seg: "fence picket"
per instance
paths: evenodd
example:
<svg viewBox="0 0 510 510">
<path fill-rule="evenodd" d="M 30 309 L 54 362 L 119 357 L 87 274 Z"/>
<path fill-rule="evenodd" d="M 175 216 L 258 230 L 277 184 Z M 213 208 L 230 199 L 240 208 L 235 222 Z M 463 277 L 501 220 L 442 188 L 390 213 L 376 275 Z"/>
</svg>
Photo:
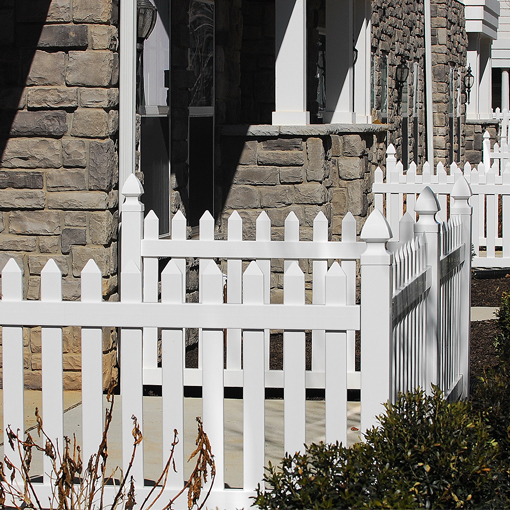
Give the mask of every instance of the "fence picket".
<svg viewBox="0 0 510 510">
<path fill-rule="evenodd" d="M 21 461 L 16 448 L 12 448 L 8 436 L 8 427 L 22 438 L 25 430 L 24 421 L 24 381 L 23 328 L 19 326 L 4 327 L 2 328 L 3 394 L 4 454 L 17 469 L 15 477 L 17 483 L 21 488 L 23 481 L 20 473 Z M 21 302 L 23 298 L 23 288 L 22 271 L 12 257 L 3 268 L 2 275 L 2 301 L 8 301 Z"/>
<path fill-rule="evenodd" d="M 42 393 L 43 421 L 44 429 L 48 437 L 58 451 L 63 452 L 63 357 L 62 329 L 58 327 L 43 327 L 41 334 Z M 62 300 L 62 277 L 61 272 L 54 260 L 50 258 L 41 272 L 41 302 L 58 302 Z M 44 481 L 47 485 L 52 482 L 52 467 L 51 458 L 44 456 Z"/>
<path fill-rule="evenodd" d="M 163 464 L 165 464 L 170 454 L 174 438 L 172 432 L 175 428 L 179 435 L 179 442 L 175 445 L 174 454 L 175 470 L 170 468 L 167 485 L 170 489 L 179 489 L 183 487 L 184 473 L 184 408 L 183 404 L 184 394 L 184 329 L 163 329 L 162 334 L 162 382 L 163 434 Z M 161 278 L 161 302 L 165 304 L 183 303 L 183 280 L 179 262 L 175 260 L 170 260 L 163 271 Z"/>
<path fill-rule="evenodd" d="M 244 488 L 250 490 L 255 488 L 263 480 L 265 459 L 265 381 L 264 330 L 244 330 L 244 353 L 243 358 L 244 378 L 243 396 L 244 400 L 243 411 L 243 442 L 244 454 L 243 471 L 244 479 L 243 484 Z M 252 261 L 244 273 L 243 282 L 243 304 L 264 304 L 264 276 L 256 262 Z"/>
<path fill-rule="evenodd" d="M 305 369 L 305 331 L 284 331 L 283 342 L 284 388 L 284 451 L 290 454 L 301 451 L 306 440 L 306 392 Z M 296 261 L 291 261 L 284 275 L 284 304 L 305 304 L 304 275 Z"/>
<path fill-rule="evenodd" d="M 85 463 L 96 453 L 102 439 L 103 425 L 102 399 L 103 385 L 103 341 L 101 328 L 82 328 L 81 333 L 82 367 L 82 423 L 87 425 L 82 427 L 83 441 L 83 459 Z M 81 302 L 102 302 L 102 274 L 96 262 L 92 259 L 87 262 L 81 273 Z"/>
</svg>

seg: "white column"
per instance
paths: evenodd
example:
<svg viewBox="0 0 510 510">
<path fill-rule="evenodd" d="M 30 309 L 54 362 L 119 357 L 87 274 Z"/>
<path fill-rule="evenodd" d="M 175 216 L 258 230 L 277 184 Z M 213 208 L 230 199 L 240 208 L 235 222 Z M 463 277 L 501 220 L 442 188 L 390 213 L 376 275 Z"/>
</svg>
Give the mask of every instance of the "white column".
<svg viewBox="0 0 510 510">
<path fill-rule="evenodd" d="M 276 0 L 275 6 L 276 12 L 276 55 L 275 78 L 275 102 L 276 110 L 273 114 L 272 119 L 273 125 L 309 125 L 309 114 L 306 110 L 306 0 Z"/>
<path fill-rule="evenodd" d="M 119 56 L 119 189 L 122 189 L 126 179 L 135 169 L 135 126 L 136 92 L 136 37 L 137 33 L 136 24 L 137 4 L 136 0 L 123 0 L 120 4 L 120 46 L 122 50 Z"/>
<path fill-rule="evenodd" d="M 483 36 L 480 40 L 480 72 L 479 99 L 479 116 L 483 119 L 492 118 L 492 73 L 491 50 L 491 39 Z"/>
<path fill-rule="evenodd" d="M 479 117 L 478 107 L 479 101 L 479 83 L 480 79 L 479 60 L 479 52 L 480 48 L 479 43 L 479 34 L 472 33 L 468 34 L 469 40 L 467 56 L 467 70 L 471 65 L 471 70 L 474 77 L 473 84 L 470 93 L 470 101 L 466 106 L 466 117 L 469 119 L 478 119 Z"/>
<path fill-rule="evenodd" d="M 326 123 L 350 123 L 355 122 L 355 115 L 353 111 L 354 86 L 353 79 L 353 58 L 354 54 L 353 33 L 353 0 L 326 0 L 326 57 L 327 61 L 326 76 L 326 110 L 323 115 Z"/>
<path fill-rule="evenodd" d="M 501 93 L 501 110 L 509 109 L 510 97 L 510 90 L 509 69 L 502 69 Z"/>
<path fill-rule="evenodd" d="M 354 8 L 354 33 L 356 40 L 356 48 L 358 52 L 357 62 L 354 65 L 354 102 L 355 122 L 363 124 L 371 123 L 370 98 L 370 69 L 371 47 L 371 3 L 369 0 L 355 1 Z"/>
</svg>

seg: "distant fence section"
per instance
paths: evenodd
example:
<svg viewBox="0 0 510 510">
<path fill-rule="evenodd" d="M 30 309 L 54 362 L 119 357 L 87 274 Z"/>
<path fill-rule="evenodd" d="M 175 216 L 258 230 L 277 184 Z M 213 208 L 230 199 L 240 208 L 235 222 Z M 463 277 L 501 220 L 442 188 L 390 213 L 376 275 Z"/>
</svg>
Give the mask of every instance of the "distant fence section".
<svg viewBox="0 0 510 510">
<path fill-rule="evenodd" d="M 392 241 L 391 228 L 379 209 L 374 210 L 365 223 L 360 240 L 356 240 L 354 218 L 348 214 L 344 220 L 342 241 L 328 241 L 328 222 L 321 212 L 315 220 L 313 241 L 299 241 L 299 224 L 292 212 L 286 220 L 284 241 L 271 241 L 271 226 L 265 212 L 258 217 L 256 241 L 243 241 L 241 218 L 235 213 L 230 217 L 227 240 L 215 240 L 212 218 L 207 214 L 201 219 L 199 240 L 186 239 L 186 222 L 180 213 L 173 218 L 172 239 L 158 239 L 157 217 L 150 212 L 144 220 L 140 183 L 131 175 L 123 191 L 121 302 L 101 302 L 101 272 L 92 260 L 83 269 L 80 302 L 61 302 L 61 273 L 52 259 L 41 273 L 41 301 L 22 300 L 22 272 L 13 259 L 3 268 L 0 310 L 3 340 L 4 423 L 14 430 L 24 430 L 23 395 L 23 325 L 42 326 L 43 415 L 45 430 L 53 441 L 63 445 L 62 326 L 82 326 L 83 459 L 95 452 L 102 434 L 102 327 L 120 327 L 123 469 L 129 464 L 133 440 L 131 416 L 143 417 L 143 385 L 157 380 L 162 386 L 163 459 L 169 455 L 175 429 L 184 434 L 184 387 L 202 387 L 204 431 L 209 435 L 218 474 L 207 506 L 225 508 L 248 507 L 264 472 L 265 429 L 264 408 L 266 387 L 284 388 L 284 449 L 291 454 L 302 449 L 305 441 L 306 388 L 323 388 L 325 397 L 325 437 L 327 441 L 347 441 L 347 389 L 361 389 L 361 430 L 374 426 L 386 400 L 394 400 L 399 391 L 438 384 L 450 398 L 469 395 L 469 300 L 471 223 L 470 190 L 465 178 L 459 178 L 450 191 L 454 199 L 447 224 L 436 220 L 440 202 L 428 186 L 416 200 L 417 222 L 408 213 L 395 225 L 400 239 Z M 224 488 L 225 433 L 224 389 L 227 385 L 243 388 L 243 488 Z M 284 301 L 280 305 L 269 302 L 270 260 L 284 259 Z M 199 257 L 200 303 L 186 303 L 186 257 Z M 269 330 L 283 330 L 283 370 L 273 370 L 268 366 Z M 184 367 L 185 328 L 199 328 L 199 367 Z M 176 447 L 176 472 L 171 472 L 164 496 L 168 499 L 183 486 L 184 459 L 182 441 Z M 144 484 L 143 442 L 136 454 L 132 471 L 139 501 L 152 489 Z M 298 261 L 310 260 L 313 270 L 313 303 L 305 305 L 305 276 Z M 34 487 L 42 501 L 50 494 L 53 480 L 46 474 Z M 359 331 L 362 370 L 355 370 L 351 344 Z M 312 331 L 312 367 L 305 369 L 306 333 Z M 224 297 L 224 278 L 217 259 L 227 259 L 227 303 Z M 360 264 L 361 298 L 355 303 L 356 264 Z M 9 458 L 16 458 L 4 431 L 4 449 Z M 159 276 L 158 260 L 169 259 Z M 113 495 L 107 487 L 105 505 Z"/>
</svg>

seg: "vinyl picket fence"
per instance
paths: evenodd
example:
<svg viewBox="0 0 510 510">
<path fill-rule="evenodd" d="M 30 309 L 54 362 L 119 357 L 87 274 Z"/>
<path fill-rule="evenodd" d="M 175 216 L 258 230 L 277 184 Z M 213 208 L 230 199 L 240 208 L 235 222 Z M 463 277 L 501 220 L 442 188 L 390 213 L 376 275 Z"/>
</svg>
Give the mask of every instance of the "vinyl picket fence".
<svg viewBox="0 0 510 510">
<path fill-rule="evenodd" d="M 424 186 L 428 186 L 437 194 L 440 205 L 438 216 L 442 221 L 447 221 L 451 207 L 450 198 L 453 185 L 462 175 L 470 185 L 472 193 L 469 204 L 473 207 L 472 228 L 472 240 L 474 255 L 471 265 L 476 268 L 501 268 L 510 267 L 510 204 L 510 166 L 507 165 L 509 154 L 500 152 L 497 143 L 491 153 L 489 136 L 487 131 L 484 135 L 484 162 L 479 164 L 476 168 L 467 163 L 462 168 L 453 162 L 448 169 L 440 161 L 434 169 L 428 162 L 424 163 L 421 173 L 418 173 L 416 164 L 411 163 L 408 169 L 404 169 L 402 163 L 396 160 L 394 146 L 390 145 L 387 150 L 386 161 L 386 174 L 379 168 L 375 171 L 373 189 L 376 207 L 385 214 L 394 233 L 398 232 L 397 225 L 406 210 L 415 216 L 414 207 L 417 197 Z"/>
<path fill-rule="evenodd" d="M 356 239 L 354 218 L 349 213 L 344 220 L 342 241 L 328 242 L 328 220 L 320 213 L 314 221 L 313 241 L 300 241 L 298 219 L 291 213 L 286 221 L 284 241 L 272 241 L 269 218 L 262 212 L 257 222 L 256 241 L 242 240 L 242 220 L 235 212 L 229 220 L 227 240 L 215 240 L 213 219 L 206 214 L 200 223 L 200 240 L 186 239 L 186 223 L 181 214 L 173 218 L 172 239 L 158 239 L 157 218 L 150 212 L 144 220 L 140 184 L 133 175 L 123 188 L 121 302 L 102 302 L 101 273 L 93 260 L 82 269 L 81 302 L 62 302 L 60 270 L 52 259 L 41 272 L 41 301 L 23 301 L 22 270 L 11 259 L 2 272 L 2 298 L 0 305 L 3 345 L 4 424 L 10 424 L 13 430 L 24 430 L 23 393 L 23 325 L 41 325 L 43 419 L 47 435 L 61 446 L 63 437 L 62 326 L 81 326 L 82 343 L 83 459 L 95 452 L 102 433 L 102 327 L 120 327 L 123 469 L 128 465 L 133 442 L 131 416 L 143 417 L 143 380 L 159 380 L 162 388 L 163 459 L 169 455 L 174 429 L 184 430 L 184 386 L 202 386 L 203 422 L 215 456 L 217 475 L 207 507 L 247 508 L 264 471 L 265 425 L 264 416 L 265 388 L 284 387 L 284 450 L 291 453 L 301 450 L 305 441 L 306 388 L 325 389 L 325 440 L 347 442 L 347 389 L 361 389 L 361 430 L 376 424 L 375 417 L 383 411 L 382 402 L 394 399 L 398 391 L 438 383 L 450 398 L 468 395 L 470 243 L 471 224 L 470 189 L 465 179 L 459 179 L 452 190 L 451 217 L 447 224 L 434 220 L 440 205 L 429 187 L 416 199 L 417 223 L 407 214 L 398 225 L 401 240 L 390 242 L 391 230 L 380 210 L 374 210 L 366 221 L 360 240 Z M 235 490 L 224 487 L 224 387 L 237 386 L 243 388 L 243 487 Z M 269 303 L 270 270 L 273 259 L 285 259 L 284 304 Z M 200 303 L 186 303 L 186 257 L 200 258 Z M 197 369 L 184 368 L 185 328 L 200 328 L 200 362 Z M 268 369 L 268 330 L 283 330 L 284 370 Z M 162 499 L 168 501 L 183 485 L 184 457 L 181 442 L 176 446 L 176 472 L 171 472 Z M 144 484 L 143 441 L 134 460 L 133 471 L 138 502 L 152 489 Z M 305 305 L 305 276 L 299 265 L 300 258 L 313 261 L 313 303 Z M 358 330 L 361 338 L 361 372 L 352 369 L 348 342 Z M 42 482 L 33 484 L 41 501 L 46 501 L 52 491 L 48 464 Z M 312 370 L 305 370 L 305 331 L 312 331 Z M 224 279 L 216 260 L 227 259 L 227 303 L 224 303 Z M 356 265 L 360 264 L 361 302 L 355 301 Z M 161 367 L 150 365 L 156 354 L 158 338 L 161 343 Z M 4 452 L 15 461 L 4 431 Z M 170 259 L 158 278 L 158 259 Z M 105 504 L 112 501 L 113 487 L 106 487 Z"/>
</svg>

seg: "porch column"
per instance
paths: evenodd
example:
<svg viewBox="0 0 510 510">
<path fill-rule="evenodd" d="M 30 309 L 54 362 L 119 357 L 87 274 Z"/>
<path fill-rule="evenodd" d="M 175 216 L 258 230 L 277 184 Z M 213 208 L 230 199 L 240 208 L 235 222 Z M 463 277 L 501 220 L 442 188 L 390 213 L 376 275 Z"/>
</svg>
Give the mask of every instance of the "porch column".
<svg viewBox="0 0 510 510">
<path fill-rule="evenodd" d="M 473 85 L 470 94 L 470 101 L 466 106 L 466 117 L 469 119 L 479 119 L 478 110 L 479 84 L 480 80 L 479 61 L 479 34 L 473 33 L 468 34 L 469 41 L 467 55 L 467 63 L 466 70 L 470 65 L 474 78 Z"/>
<path fill-rule="evenodd" d="M 487 37 L 480 37 L 480 68 L 479 103 L 479 114 L 481 119 L 492 118 L 492 71 L 491 48 L 492 41 Z"/>
<path fill-rule="evenodd" d="M 354 102 L 355 122 L 361 124 L 372 123 L 370 105 L 371 85 L 370 70 L 371 48 L 371 4 L 370 0 L 359 0 L 354 3 L 354 40 L 356 38 L 357 60 L 354 64 Z"/>
<path fill-rule="evenodd" d="M 502 69 L 501 93 L 501 109 L 504 110 L 504 109 L 508 110 L 510 101 L 510 90 L 509 69 Z"/>
<path fill-rule="evenodd" d="M 306 0 L 276 0 L 275 4 L 276 14 L 276 55 L 275 78 L 275 102 L 276 110 L 272 115 L 272 125 L 309 125 L 309 113 L 306 109 Z"/>
<path fill-rule="evenodd" d="M 354 55 L 353 32 L 353 0 L 326 0 L 326 45 L 327 59 L 326 82 L 326 110 L 324 114 L 324 121 L 328 123 L 352 123 L 356 121 L 356 117 L 353 111 L 353 59 Z"/>
</svg>

